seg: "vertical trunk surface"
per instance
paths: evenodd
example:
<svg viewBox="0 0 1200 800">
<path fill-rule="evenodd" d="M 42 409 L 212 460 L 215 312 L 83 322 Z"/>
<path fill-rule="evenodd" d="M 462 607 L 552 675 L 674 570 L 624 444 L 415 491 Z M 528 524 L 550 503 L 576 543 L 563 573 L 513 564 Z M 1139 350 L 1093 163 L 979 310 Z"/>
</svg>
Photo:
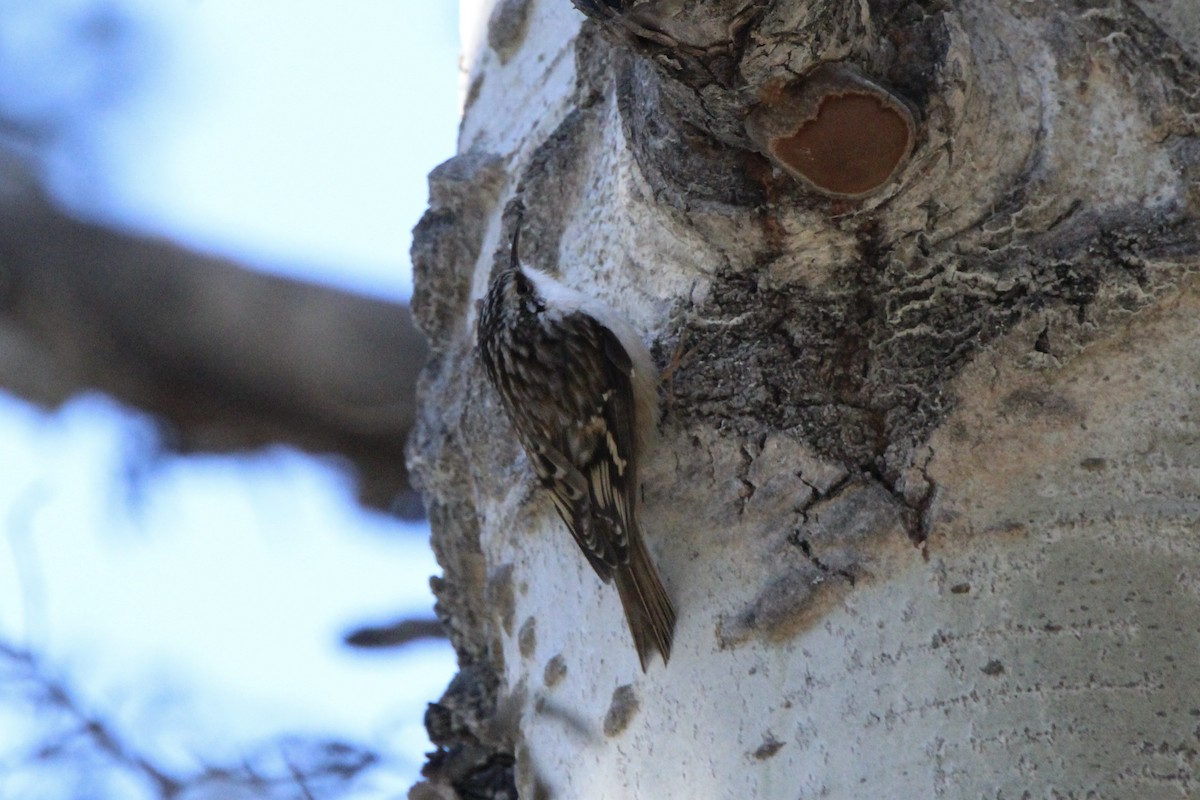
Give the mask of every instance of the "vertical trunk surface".
<svg viewBox="0 0 1200 800">
<path fill-rule="evenodd" d="M 468 81 L 459 155 L 430 175 L 430 210 L 416 231 L 414 313 L 432 342 L 409 464 L 424 487 L 444 576 L 434 584 L 464 669 L 426 719 L 437 750 L 412 797 L 708 798 L 1188 798 L 1200 793 L 1200 89 L 1197 24 L 1186 3 L 984 0 L 751 1 L 509 0 L 475 3 L 491 22 L 466 38 Z M 663 424 L 642 468 L 642 529 L 680 615 L 671 662 L 640 671 L 615 592 L 596 579 L 537 484 L 474 354 L 476 305 L 513 232 L 505 207 L 518 196 L 525 202 L 524 260 L 617 307 L 650 345 L 662 371 Z"/>
</svg>

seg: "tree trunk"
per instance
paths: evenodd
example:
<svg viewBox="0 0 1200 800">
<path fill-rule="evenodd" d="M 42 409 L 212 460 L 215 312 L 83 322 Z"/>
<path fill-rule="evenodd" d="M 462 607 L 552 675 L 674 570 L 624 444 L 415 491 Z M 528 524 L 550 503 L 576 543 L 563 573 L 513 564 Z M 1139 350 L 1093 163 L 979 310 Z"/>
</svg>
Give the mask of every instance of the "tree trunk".
<svg viewBox="0 0 1200 800">
<path fill-rule="evenodd" d="M 425 490 L 443 577 L 434 586 L 464 669 L 426 719 L 438 749 L 412 797 L 520 797 L 1183 798 L 1200 793 L 1200 193 L 1200 27 L 1188 3 L 863 0 L 859 3 L 575 0 L 587 21 L 561 0 L 497 2 L 486 39 L 466 52 L 471 74 L 458 156 L 431 175 L 431 208 L 416 232 L 414 313 L 432 342 L 409 464 Z M 596 579 L 538 485 L 475 355 L 475 307 L 494 264 L 508 256 L 513 198 L 524 200 L 523 260 L 618 308 L 651 346 L 663 374 L 660 434 L 642 465 L 642 528 L 680 616 L 670 663 L 641 672 L 613 590 Z"/>
</svg>

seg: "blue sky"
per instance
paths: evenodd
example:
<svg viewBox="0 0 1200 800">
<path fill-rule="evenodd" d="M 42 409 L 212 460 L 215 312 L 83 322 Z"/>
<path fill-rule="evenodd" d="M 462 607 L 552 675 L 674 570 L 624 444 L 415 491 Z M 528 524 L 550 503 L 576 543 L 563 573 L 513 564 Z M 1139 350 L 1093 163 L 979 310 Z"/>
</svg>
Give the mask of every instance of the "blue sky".
<svg viewBox="0 0 1200 800">
<path fill-rule="evenodd" d="M 348 478 L 328 463 L 279 449 L 244 458 L 154 456 L 151 421 L 100 396 L 85 396 L 50 414 L 0 394 L 0 460 L 8 473 L 0 488 L 0 632 L 37 649 L 100 712 L 120 721 L 151 754 L 179 767 L 226 758 L 281 733 L 320 733 L 364 742 L 394 759 L 362 796 L 404 791 L 427 748 L 420 717 L 451 676 L 455 658 L 445 643 L 414 646 L 398 653 L 357 654 L 339 645 L 340 636 L 355 624 L 429 612 L 428 576 L 438 572 L 423 530 L 357 507 Z M 458 110 L 456 3 L 392 0 L 119 0 L 139 26 L 140 51 L 128 55 L 138 85 L 61 142 L 47 177 L 60 200 L 83 215 L 172 239 L 265 269 L 387 298 L 408 296 L 410 231 L 425 207 L 427 171 L 454 153 Z M 62 71 L 49 73 L 34 62 L 28 87 L 0 83 L 0 91 L 26 91 L 34 104 L 91 78 L 54 49 L 68 47 L 56 26 L 95 3 L 90 0 L 4 0 L 8 26 L 39 42 L 32 55 Z M 22 785 L 0 777 L 0 795 L 8 796 Z M 0 725 L 17 713 L 0 702 Z"/>
<path fill-rule="evenodd" d="M 185 243 L 232 255 L 266 269 L 298 275 L 384 297 L 406 296 L 410 287 L 408 256 L 410 233 L 426 205 L 425 177 L 431 168 L 455 153 L 459 106 L 457 2 L 405 0 L 251 0 L 121 0 L 145 24 L 144 40 L 153 60 L 131 101 L 95 124 L 104 176 L 100 186 L 64 166 L 54 181 L 67 200 L 90 215 L 165 234 Z"/>
</svg>

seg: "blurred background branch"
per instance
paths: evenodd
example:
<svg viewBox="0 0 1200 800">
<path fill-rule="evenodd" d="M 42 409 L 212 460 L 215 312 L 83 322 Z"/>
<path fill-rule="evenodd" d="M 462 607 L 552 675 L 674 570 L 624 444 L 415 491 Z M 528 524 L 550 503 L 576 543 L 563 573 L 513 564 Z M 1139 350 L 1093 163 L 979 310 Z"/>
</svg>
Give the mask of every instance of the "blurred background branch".
<svg viewBox="0 0 1200 800">
<path fill-rule="evenodd" d="M 233 451 L 284 442 L 312 452 L 340 454 L 357 468 L 363 500 L 374 507 L 391 507 L 408 487 L 402 449 L 413 418 L 412 398 L 417 374 L 425 358 L 425 347 L 406 306 L 244 269 L 229 260 L 204 255 L 160 239 L 131 234 L 75 219 L 52 206 L 18 158 L 0 155 L 0 386 L 41 405 L 54 407 L 85 389 L 97 389 L 164 420 L 165 443 L 181 451 Z"/>
<path fill-rule="evenodd" d="M 413 418 L 412 399 L 416 377 L 427 351 L 405 305 L 250 270 L 232 260 L 213 256 L 168 241 L 77 218 L 57 204 L 57 194 L 103 195 L 95 151 L 107 121 L 135 102 L 167 62 L 159 31 L 128 4 L 111 0 L 40 4 L 17 0 L 0 23 L 0 387 L 51 409 L 81 391 L 96 389 L 163 420 L 166 445 L 181 452 L 246 450 L 277 442 L 342 457 L 356 468 L 364 503 L 412 514 L 420 510 L 407 490 L 402 446 Z"/>
</svg>

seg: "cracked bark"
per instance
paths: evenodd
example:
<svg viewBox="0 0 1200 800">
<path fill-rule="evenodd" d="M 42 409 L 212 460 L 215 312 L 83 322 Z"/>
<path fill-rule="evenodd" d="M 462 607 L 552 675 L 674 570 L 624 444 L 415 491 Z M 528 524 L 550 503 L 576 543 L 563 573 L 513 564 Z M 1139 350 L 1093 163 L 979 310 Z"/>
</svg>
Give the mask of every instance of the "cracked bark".
<svg viewBox="0 0 1200 800">
<path fill-rule="evenodd" d="M 1200 74 L 1197 26 L 1168 25 L 1178 7 L 1120 2 L 712 2 L 581 0 L 582 27 L 547 0 L 527 9 L 525 42 L 475 54 L 459 157 L 433 174 L 417 314 L 435 349 L 410 460 L 435 512 L 434 542 L 446 571 L 438 601 L 464 663 L 490 680 L 448 693 L 460 738 L 446 738 L 422 791 L 456 792 L 458 777 L 497 754 L 515 757 L 513 779 L 523 796 L 690 796 L 700 774 L 715 797 L 1189 796 L 1197 782 L 1192 734 L 1200 617 L 1200 355 Z M 618 307 L 646 338 L 665 372 L 662 436 L 643 469 L 644 529 L 681 614 L 671 665 L 640 676 L 615 603 L 590 576 L 534 482 L 472 355 L 474 302 L 508 240 L 502 210 L 518 193 L 525 201 L 524 257 Z M 797 179 L 751 123 L 806 92 L 805 79 L 835 61 L 859 91 L 884 93 L 913 113 L 916 141 L 893 177 L 861 197 L 830 196 Z M 601 735 L 613 688 L 629 684 L 638 711 L 611 740 Z M 553 43 L 574 39 L 573 72 Z M 768 758 L 747 758 L 769 741 L 782 745 Z M 565 677 L 545 681 L 550 662 L 565 668 Z M 570 710 L 570 730 L 547 707 Z"/>
</svg>

